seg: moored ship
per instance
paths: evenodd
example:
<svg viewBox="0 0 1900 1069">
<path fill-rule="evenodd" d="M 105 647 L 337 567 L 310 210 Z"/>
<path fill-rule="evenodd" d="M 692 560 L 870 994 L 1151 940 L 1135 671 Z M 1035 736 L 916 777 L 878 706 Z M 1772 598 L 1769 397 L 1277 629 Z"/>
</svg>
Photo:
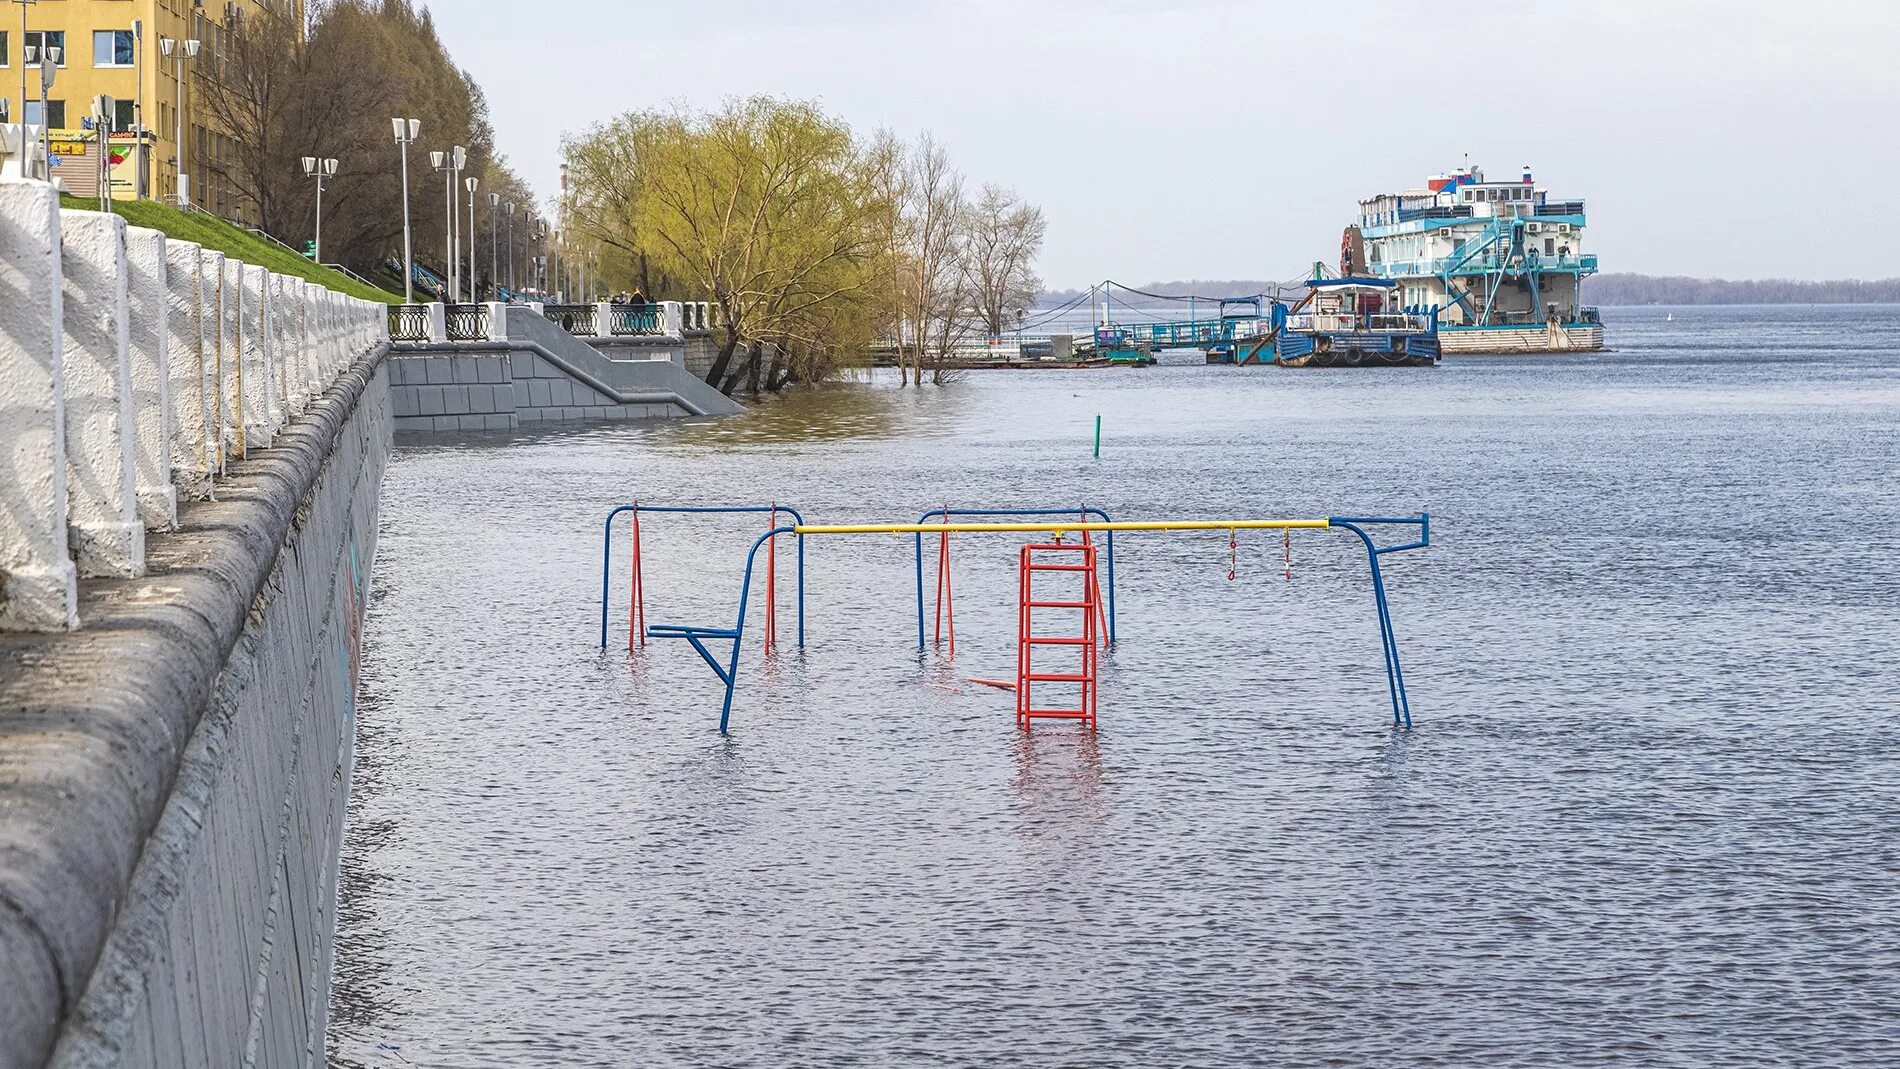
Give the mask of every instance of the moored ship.
<svg viewBox="0 0 1900 1069">
<path fill-rule="evenodd" d="M 1582 200 L 1552 200 L 1527 167 L 1515 181 L 1489 181 L 1478 167 L 1469 167 L 1431 177 L 1424 188 L 1377 195 L 1361 200 L 1358 225 L 1346 229 L 1344 274 L 1360 274 L 1395 284 L 1399 305 L 1411 311 L 1438 309 L 1438 342 L 1445 353 L 1495 353 L 1593 351 L 1604 348 L 1604 331 L 1595 309 L 1580 304 L 1582 280 L 1597 272 L 1597 256 L 1582 252 L 1586 208 Z"/>
</svg>

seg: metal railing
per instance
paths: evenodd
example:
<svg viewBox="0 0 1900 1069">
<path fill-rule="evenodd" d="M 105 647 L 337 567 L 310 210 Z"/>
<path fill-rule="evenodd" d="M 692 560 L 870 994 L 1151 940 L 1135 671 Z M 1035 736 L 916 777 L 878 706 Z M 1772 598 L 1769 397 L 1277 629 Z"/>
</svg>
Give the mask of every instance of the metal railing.
<svg viewBox="0 0 1900 1069">
<path fill-rule="evenodd" d="M 606 332 L 611 336 L 619 337 L 657 335 L 663 332 L 661 308 L 658 304 L 614 304 L 609 307 L 609 319 Z"/>
<path fill-rule="evenodd" d="M 1430 329 L 1429 317 L 1394 313 L 1379 313 L 1360 316 L 1348 313 L 1307 313 L 1290 316 L 1286 324 L 1290 330 L 1317 332 L 1349 332 L 1364 331 L 1424 332 Z"/>
<path fill-rule="evenodd" d="M 596 320 L 595 306 L 579 304 L 549 304 L 544 306 L 543 313 L 545 317 L 571 335 L 586 337 L 598 336 L 598 328 Z"/>
<path fill-rule="evenodd" d="M 1399 223 L 1422 219 L 1437 219 L 1470 218 L 1474 214 L 1471 205 L 1457 205 L 1455 206 L 1435 206 L 1423 208 L 1400 208 L 1397 213 Z"/>
<path fill-rule="evenodd" d="M 388 311 L 389 334 L 392 341 L 403 342 L 430 342 L 430 316 L 426 305 L 392 305 Z"/>
<path fill-rule="evenodd" d="M 486 305 L 471 304 L 467 305 L 450 305 L 445 308 L 446 334 L 449 341 L 482 341 L 488 339 L 489 311 Z"/>
</svg>

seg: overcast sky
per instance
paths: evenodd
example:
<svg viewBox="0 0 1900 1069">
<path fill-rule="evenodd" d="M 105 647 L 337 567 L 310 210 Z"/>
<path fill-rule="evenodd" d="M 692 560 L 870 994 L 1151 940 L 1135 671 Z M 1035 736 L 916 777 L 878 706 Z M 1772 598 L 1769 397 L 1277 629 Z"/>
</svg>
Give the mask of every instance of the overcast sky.
<svg viewBox="0 0 1900 1069">
<path fill-rule="evenodd" d="M 1238 3 L 1117 0 L 689 0 L 685 3 L 626 0 L 433 0 L 443 39 L 487 91 L 502 152 L 545 196 L 555 187 L 560 138 L 627 110 L 669 105 L 712 106 L 729 97 L 762 93 L 815 100 L 858 130 L 933 131 L 971 180 L 1012 186 L 1045 209 L 1051 225 L 1041 270 L 1052 287 L 1200 278 L 1293 278 L 1315 259 L 1336 260 L 1339 236 L 1361 196 L 1406 187 L 1469 159 L 1500 176 L 1528 163 L 1554 196 L 1588 200 L 1590 250 L 1606 269 L 1730 277 L 1890 277 L 1900 274 L 1900 0 L 1660 0 Z"/>
</svg>

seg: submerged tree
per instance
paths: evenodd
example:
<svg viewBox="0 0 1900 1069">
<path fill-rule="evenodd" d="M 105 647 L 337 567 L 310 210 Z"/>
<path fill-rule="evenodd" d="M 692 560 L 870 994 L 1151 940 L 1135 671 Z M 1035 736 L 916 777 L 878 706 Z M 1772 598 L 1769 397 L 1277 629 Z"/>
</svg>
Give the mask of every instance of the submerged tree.
<svg viewBox="0 0 1900 1069">
<path fill-rule="evenodd" d="M 577 160 L 574 223 L 584 237 L 612 247 L 709 298 L 717 305 L 721 345 L 706 380 L 723 391 L 772 389 L 813 376 L 836 357 L 835 347 L 864 333 L 872 318 L 860 308 L 873 294 L 881 267 L 879 196 L 864 158 L 848 129 L 809 104 L 759 97 L 734 102 L 714 113 L 634 112 L 567 144 L 569 160 Z"/>
<path fill-rule="evenodd" d="M 631 112 L 565 142 L 571 182 L 563 243 L 651 296 L 714 302 L 720 346 L 706 379 L 720 390 L 775 390 L 793 382 L 814 381 L 883 340 L 894 348 L 903 383 L 945 382 L 953 355 L 971 331 L 1001 324 L 1036 297 L 1033 263 L 1045 229 L 1040 212 L 993 188 L 972 206 L 945 149 L 926 134 L 912 147 L 883 131 L 866 142 L 810 104 L 755 96 L 707 113 L 680 110 Z"/>
</svg>

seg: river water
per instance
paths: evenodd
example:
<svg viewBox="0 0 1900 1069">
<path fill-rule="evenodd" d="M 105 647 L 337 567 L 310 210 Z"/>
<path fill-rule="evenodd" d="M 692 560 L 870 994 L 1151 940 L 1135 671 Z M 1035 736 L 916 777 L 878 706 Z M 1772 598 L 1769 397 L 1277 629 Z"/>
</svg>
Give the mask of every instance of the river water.
<svg viewBox="0 0 1900 1069">
<path fill-rule="evenodd" d="M 1610 309 L 1611 354 L 1556 358 L 1453 358 L 1435 370 L 1293 371 L 1170 366 L 1141 370 L 975 373 L 945 388 L 904 391 L 886 378 L 799 394 L 727 421 L 600 425 L 513 436 L 402 439 L 385 488 L 344 869 L 332 1043 L 348 1066 L 1872 1065 L 1900 1052 L 1900 479 L 1900 308 Z M 989 535 L 952 543 L 957 651 L 917 651 L 911 541 L 881 535 L 808 540 L 808 646 L 796 649 L 789 550 L 780 557 L 780 649 L 767 656 L 749 634 L 729 738 L 716 733 L 720 685 L 684 643 L 625 650 L 626 582 L 616 559 L 609 650 L 598 649 L 601 517 L 634 497 L 653 504 L 783 502 L 817 522 L 904 521 L 933 506 L 1100 506 L 1125 519 L 1432 513 L 1432 548 L 1385 558 L 1416 728 L 1393 731 L 1364 553 L 1341 531 L 1294 534 L 1290 582 L 1278 534 L 1127 535 L 1117 539 L 1118 644 L 1102 665 L 1100 732 L 1014 728 L 1011 695 L 964 681 L 1014 672 L 1015 542 Z M 642 527 L 650 621 L 730 626 L 743 554 L 764 518 L 653 516 Z"/>
</svg>

